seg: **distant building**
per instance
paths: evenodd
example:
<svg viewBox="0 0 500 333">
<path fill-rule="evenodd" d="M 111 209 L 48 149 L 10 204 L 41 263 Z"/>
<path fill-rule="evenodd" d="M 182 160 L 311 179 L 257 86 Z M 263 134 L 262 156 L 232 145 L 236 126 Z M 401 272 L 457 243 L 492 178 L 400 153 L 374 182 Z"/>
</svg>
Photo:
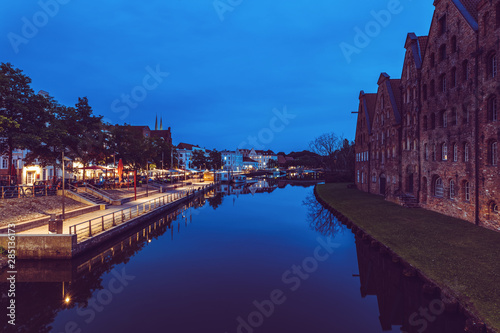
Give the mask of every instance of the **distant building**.
<svg viewBox="0 0 500 333">
<path fill-rule="evenodd" d="M 243 156 L 239 150 L 233 151 L 228 151 L 226 150 L 221 152 L 222 164 L 223 170 L 238 171 L 242 171 L 244 166 L 243 161 Z"/>
<path fill-rule="evenodd" d="M 258 169 L 259 163 L 259 162 L 252 159 L 248 157 L 243 157 L 243 169 L 247 170 L 254 169 Z"/>
<path fill-rule="evenodd" d="M 248 155 L 248 157 L 258 162 L 258 169 L 265 169 L 269 167 L 269 161 L 271 160 L 278 161 L 278 157 L 273 151 L 269 150 L 265 151 L 252 149 Z"/>
<path fill-rule="evenodd" d="M 205 155 L 209 152 L 204 148 L 202 148 L 197 145 L 195 145 L 184 143 L 179 143 L 177 147 L 177 157 L 179 162 L 179 166 L 180 166 L 184 168 L 191 168 L 192 159 L 194 151 L 201 151 L 206 154 Z"/>
<path fill-rule="evenodd" d="M 152 130 L 147 126 L 130 126 L 131 129 L 136 132 L 141 134 L 145 138 L 149 137 L 156 138 L 163 138 L 168 144 L 172 144 L 171 128 L 170 127 L 166 130 Z"/>
</svg>

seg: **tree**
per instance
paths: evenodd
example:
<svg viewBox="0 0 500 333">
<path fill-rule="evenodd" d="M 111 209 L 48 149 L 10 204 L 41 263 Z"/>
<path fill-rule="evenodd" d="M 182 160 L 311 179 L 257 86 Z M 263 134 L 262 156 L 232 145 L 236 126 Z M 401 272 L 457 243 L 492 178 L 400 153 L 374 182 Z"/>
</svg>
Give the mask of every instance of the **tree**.
<svg viewBox="0 0 500 333">
<path fill-rule="evenodd" d="M 209 160 L 203 151 L 199 150 L 194 150 L 192 156 L 191 161 L 191 165 L 196 168 L 200 169 L 202 168 L 206 168 L 207 164 L 209 164 Z"/>
<path fill-rule="evenodd" d="M 72 146 L 70 147 L 73 156 L 79 160 L 83 165 L 84 168 L 90 165 L 91 163 L 96 164 L 103 163 L 105 158 L 105 136 L 103 130 L 102 116 L 95 116 L 91 107 L 89 106 L 87 97 L 78 98 L 78 102 L 75 106 L 74 112 L 71 113 L 72 119 L 70 119 L 70 123 L 69 134 L 73 140 L 71 140 Z"/>
<path fill-rule="evenodd" d="M 3 132 L 6 131 L 11 128 L 15 128 L 19 129 L 20 127 L 20 125 L 15 121 L 10 118 L 5 117 L 7 116 L 0 115 L 0 134 L 1 132 L 0 136 L 2 136 Z"/>
<path fill-rule="evenodd" d="M 215 149 L 213 149 L 209 154 L 208 163 L 212 169 L 217 170 L 221 169 L 222 165 L 222 156 L 221 152 L 220 152 Z"/>
<path fill-rule="evenodd" d="M 151 145 L 150 139 L 144 138 L 141 131 L 137 131 L 129 125 L 120 126 L 120 125 L 111 126 L 109 144 L 115 153 L 116 161 L 121 158 L 125 167 L 132 170 L 146 169 L 146 162 L 151 159 L 153 155 Z"/>
<path fill-rule="evenodd" d="M 174 154 L 173 156 L 173 146 L 162 137 L 154 137 L 149 140 L 151 145 L 150 150 L 151 148 L 151 159 L 157 166 L 161 166 L 163 170 L 164 169 L 169 167 L 172 168 L 174 167 L 171 164 L 171 157 L 174 156 L 174 163 L 176 159 Z"/>
<path fill-rule="evenodd" d="M 28 76 L 24 75 L 20 69 L 15 68 L 9 63 L 0 63 L 0 125 L 1 129 L 0 142 L 0 154 L 7 154 L 9 163 L 9 174 L 11 174 L 12 160 L 12 156 L 14 149 L 25 149 L 33 140 L 38 141 L 38 132 L 40 128 L 40 124 L 44 124 L 46 115 L 44 112 L 44 104 L 45 100 L 39 95 L 35 95 L 30 86 L 31 80 Z"/>
<path fill-rule="evenodd" d="M 75 110 L 59 104 L 50 96 L 43 97 L 45 105 L 45 112 L 48 118 L 39 127 L 38 136 L 26 145 L 29 151 L 26 157 L 26 163 L 30 164 L 37 160 L 43 166 L 52 165 L 56 170 L 61 162 L 61 156 L 63 152 L 70 157 L 74 157 L 68 148 L 76 145 L 75 138 L 70 135 L 70 131 L 74 125 L 72 121 L 74 118 Z"/>
<path fill-rule="evenodd" d="M 334 180 L 341 181 L 352 181 L 354 178 L 355 153 L 354 152 L 354 142 L 349 142 L 349 140 L 339 137 L 333 133 L 328 133 L 320 136 L 310 143 L 310 147 L 312 151 L 322 156 L 322 164 Z"/>
<path fill-rule="evenodd" d="M 273 159 L 269 159 L 267 166 L 269 168 L 275 168 L 279 167 L 279 165 L 278 161 Z"/>
<path fill-rule="evenodd" d="M 342 146 L 342 139 L 332 132 L 323 134 L 318 137 L 309 144 L 310 149 L 315 153 L 323 157 L 323 163 L 325 167 L 331 171 L 335 170 L 335 154 Z"/>
</svg>

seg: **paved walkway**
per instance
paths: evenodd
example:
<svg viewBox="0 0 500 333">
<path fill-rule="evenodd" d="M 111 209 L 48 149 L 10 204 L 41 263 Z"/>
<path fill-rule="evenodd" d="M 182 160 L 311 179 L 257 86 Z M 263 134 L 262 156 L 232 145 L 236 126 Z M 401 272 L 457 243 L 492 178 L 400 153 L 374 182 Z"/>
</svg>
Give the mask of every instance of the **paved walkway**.
<svg viewBox="0 0 500 333">
<path fill-rule="evenodd" d="M 213 182 L 205 182 L 201 183 L 194 183 L 190 185 L 180 187 L 174 190 L 165 191 L 164 193 L 153 193 L 149 195 L 149 197 L 142 198 L 135 201 L 131 201 L 119 206 L 109 206 L 104 210 L 100 210 L 85 214 L 77 216 L 73 218 L 66 219 L 63 223 L 63 234 L 69 234 L 69 228 L 74 225 L 94 219 L 116 212 L 133 207 L 151 200 L 175 193 L 185 190 L 192 190 L 205 185 L 211 185 Z M 18 233 L 20 234 L 48 234 L 48 225 L 34 228 L 24 231 Z"/>
</svg>

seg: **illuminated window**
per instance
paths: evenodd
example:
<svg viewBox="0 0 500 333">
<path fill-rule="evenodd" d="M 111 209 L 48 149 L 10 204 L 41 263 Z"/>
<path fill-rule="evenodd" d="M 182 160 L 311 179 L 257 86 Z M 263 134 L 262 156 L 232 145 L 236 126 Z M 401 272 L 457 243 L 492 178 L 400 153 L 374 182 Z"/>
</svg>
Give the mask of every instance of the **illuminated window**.
<svg viewBox="0 0 500 333">
<path fill-rule="evenodd" d="M 448 159 L 448 152 L 447 145 L 448 144 L 444 143 L 442 145 L 442 160 L 445 161 Z"/>
</svg>

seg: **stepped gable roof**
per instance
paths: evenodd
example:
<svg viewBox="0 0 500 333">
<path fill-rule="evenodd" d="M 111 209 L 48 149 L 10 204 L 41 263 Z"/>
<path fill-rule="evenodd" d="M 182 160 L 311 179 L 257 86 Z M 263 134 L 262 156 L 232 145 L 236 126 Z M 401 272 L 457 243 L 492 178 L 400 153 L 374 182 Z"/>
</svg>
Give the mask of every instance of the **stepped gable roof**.
<svg viewBox="0 0 500 333">
<path fill-rule="evenodd" d="M 385 72 L 380 75 L 378 82 L 378 86 L 386 84 L 385 85 L 388 93 L 393 111 L 394 116 L 397 124 L 401 124 L 401 115 L 400 111 L 401 107 L 401 92 L 399 88 L 401 84 L 401 79 L 390 79 L 390 76 Z"/>
<path fill-rule="evenodd" d="M 420 49 L 421 58 L 423 59 L 426 50 L 428 45 L 428 41 L 429 37 L 427 36 L 420 36 L 418 37 L 419 45 L 419 51 Z"/>
<path fill-rule="evenodd" d="M 405 43 L 405 49 L 411 48 L 415 65 L 417 69 L 421 69 L 426 46 L 427 46 L 428 36 L 417 37 L 415 33 L 408 33 Z"/>
<path fill-rule="evenodd" d="M 360 103 L 362 103 L 363 108 L 367 126 L 368 128 L 368 133 L 371 134 L 372 124 L 374 116 L 376 103 L 377 95 L 376 93 L 366 93 L 362 90 L 360 93 Z"/>
<path fill-rule="evenodd" d="M 452 0 L 452 1 L 465 19 L 474 30 L 478 31 L 479 26 L 478 25 L 478 5 L 481 0 Z M 435 0 L 435 4 L 439 1 Z"/>
</svg>

